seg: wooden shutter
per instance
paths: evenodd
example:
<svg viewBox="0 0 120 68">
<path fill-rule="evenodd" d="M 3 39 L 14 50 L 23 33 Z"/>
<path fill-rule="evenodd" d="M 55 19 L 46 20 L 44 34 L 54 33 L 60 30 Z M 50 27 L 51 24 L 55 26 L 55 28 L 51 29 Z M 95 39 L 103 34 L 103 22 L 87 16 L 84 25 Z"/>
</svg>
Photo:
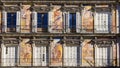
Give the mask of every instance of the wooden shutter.
<svg viewBox="0 0 120 68">
<path fill-rule="evenodd" d="M 37 12 L 34 11 L 32 14 L 32 32 L 37 32 Z"/>
<path fill-rule="evenodd" d="M 2 32 L 6 32 L 7 30 L 7 12 L 5 11 L 3 11 L 3 17 L 1 18 L 3 18 L 2 22 L 3 20 L 3 26 L 2 24 L 3 28 L 2 26 Z"/>
<path fill-rule="evenodd" d="M 51 34 L 52 32 L 52 28 L 51 30 L 52 22 L 52 16 L 53 12 L 51 11 L 49 12 L 48 13 L 48 30 Z"/>
<path fill-rule="evenodd" d="M 76 32 L 79 33 L 80 33 L 81 29 L 81 21 L 80 12 L 76 12 Z"/>
<path fill-rule="evenodd" d="M 21 19 L 20 15 L 20 11 L 17 11 L 17 15 L 16 18 L 17 16 L 16 20 L 17 18 L 16 27 L 16 31 L 19 32 L 20 32 L 20 17 Z"/>
</svg>

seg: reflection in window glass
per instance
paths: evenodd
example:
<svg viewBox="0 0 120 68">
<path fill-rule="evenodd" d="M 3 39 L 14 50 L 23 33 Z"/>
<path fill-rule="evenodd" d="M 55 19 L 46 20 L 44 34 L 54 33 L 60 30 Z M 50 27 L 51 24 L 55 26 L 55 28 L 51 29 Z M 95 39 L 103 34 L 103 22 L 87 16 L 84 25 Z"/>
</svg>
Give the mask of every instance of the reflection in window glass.
<svg viewBox="0 0 120 68">
<path fill-rule="evenodd" d="M 7 13 L 7 28 L 16 28 L 16 13 Z"/>
<path fill-rule="evenodd" d="M 48 14 L 46 13 L 38 13 L 37 16 L 37 27 L 40 28 L 47 28 L 48 26 Z"/>
</svg>

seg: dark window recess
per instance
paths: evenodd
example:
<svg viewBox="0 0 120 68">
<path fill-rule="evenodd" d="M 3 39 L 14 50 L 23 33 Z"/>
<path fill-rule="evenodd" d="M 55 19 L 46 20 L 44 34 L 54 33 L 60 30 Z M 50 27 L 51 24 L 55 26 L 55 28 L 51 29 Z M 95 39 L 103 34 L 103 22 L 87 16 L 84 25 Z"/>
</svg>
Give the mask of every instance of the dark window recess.
<svg viewBox="0 0 120 68">
<path fill-rule="evenodd" d="M 70 16 L 69 21 L 70 22 L 69 27 L 71 32 L 76 32 L 76 13 L 70 13 L 69 18 Z"/>
<path fill-rule="evenodd" d="M 16 13 L 7 13 L 7 31 L 10 32 L 15 32 L 16 30 Z"/>
<path fill-rule="evenodd" d="M 43 61 L 46 61 L 44 60 L 45 58 L 45 54 L 43 54 Z"/>
<path fill-rule="evenodd" d="M 6 47 L 6 54 L 8 54 L 8 47 Z"/>
<path fill-rule="evenodd" d="M 48 13 L 38 13 L 37 16 L 37 31 L 40 32 L 47 32 L 48 26 Z"/>
</svg>

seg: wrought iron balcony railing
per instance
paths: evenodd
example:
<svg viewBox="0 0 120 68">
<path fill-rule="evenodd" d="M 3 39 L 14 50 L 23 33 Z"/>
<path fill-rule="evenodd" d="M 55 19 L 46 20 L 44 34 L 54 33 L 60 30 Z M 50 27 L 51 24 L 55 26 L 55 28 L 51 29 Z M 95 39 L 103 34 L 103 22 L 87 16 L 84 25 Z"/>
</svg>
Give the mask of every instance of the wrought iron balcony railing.
<svg viewBox="0 0 120 68">
<path fill-rule="evenodd" d="M 39 26 L 35 25 L 34 26 L 30 25 L 19 25 L 13 26 L 15 25 L 10 25 L 9 27 L 6 25 L 2 25 L 2 32 L 15 32 L 13 33 L 17 32 L 22 33 L 22 31 L 25 32 L 23 31 L 28 31 L 25 33 L 32 33 L 30 32 L 35 33 L 40 33 L 38 32 L 44 33 L 48 32 L 49 34 L 49 29 L 54 30 L 52 31 L 56 30 L 60 31 L 59 30 L 63 32 L 61 33 L 101 33 L 105 34 L 103 33 L 112 34 L 116 34 L 117 28 L 118 28 L 120 27 L 113 26 L 109 25 L 111 26 L 106 25 L 102 26 L 98 25 L 91 26 L 93 27 L 86 25 L 75 26 L 77 25 L 70 26 L 66 25 L 61 26 L 51 25 L 47 26 L 49 25 L 43 25 Z M 50 33 L 52 33 L 51 31 Z"/>
<path fill-rule="evenodd" d="M 93 59 L 84 59 L 84 61 L 85 62 L 81 62 L 83 59 L 77 58 L 61 58 L 63 59 L 59 62 L 57 62 L 58 59 L 59 61 L 59 58 L 25 58 L 27 59 L 21 58 L 3 58 L 1 59 L 2 63 L 1 61 L 1 66 L 24 66 L 20 64 L 25 64 L 31 66 L 51 66 L 51 64 L 55 64 L 51 61 L 56 60 L 56 64 L 58 63 L 62 63 L 62 66 L 84 66 L 81 64 L 87 63 L 85 64 L 89 64 L 87 66 L 101 67 L 116 66 L 117 64 L 116 63 L 116 59 L 109 59 L 99 58 L 95 58 L 95 60 Z M 21 59 L 24 59 L 25 62 L 22 62 Z M 27 62 L 28 61 L 30 62 Z"/>
</svg>

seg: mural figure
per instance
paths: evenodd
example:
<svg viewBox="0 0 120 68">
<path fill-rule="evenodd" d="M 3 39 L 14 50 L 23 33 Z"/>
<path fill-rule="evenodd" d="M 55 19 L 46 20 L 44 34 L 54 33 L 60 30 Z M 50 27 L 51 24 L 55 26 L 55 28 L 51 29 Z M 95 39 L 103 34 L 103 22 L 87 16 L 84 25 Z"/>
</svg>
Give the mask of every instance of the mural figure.
<svg viewBox="0 0 120 68">
<path fill-rule="evenodd" d="M 62 65 L 62 44 L 61 44 L 59 39 L 56 40 L 56 38 L 51 44 L 51 65 Z"/>
<path fill-rule="evenodd" d="M 92 40 L 84 40 L 82 43 L 82 65 L 85 66 L 94 66 L 94 62 L 93 51 L 93 45 L 91 45 L 90 41 Z"/>
<path fill-rule="evenodd" d="M 62 13 L 60 9 L 60 7 L 56 6 L 55 6 L 52 11 L 53 15 L 52 13 L 52 19 L 51 28 L 53 32 L 62 32 L 63 27 L 62 18 Z"/>
<path fill-rule="evenodd" d="M 90 6 L 85 6 L 82 12 L 82 31 L 85 32 L 93 32 L 93 18 L 94 20 L 93 16 L 93 12 L 91 10 L 92 7 Z"/>
<path fill-rule="evenodd" d="M 21 11 L 21 32 L 30 32 L 31 19 L 31 16 L 30 5 L 23 5 L 23 7 Z"/>
<path fill-rule="evenodd" d="M 31 40 L 27 39 L 23 39 L 21 43 L 20 44 L 20 64 L 23 65 L 31 65 L 32 54 L 32 50 L 31 45 L 29 42 Z"/>
</svg>

